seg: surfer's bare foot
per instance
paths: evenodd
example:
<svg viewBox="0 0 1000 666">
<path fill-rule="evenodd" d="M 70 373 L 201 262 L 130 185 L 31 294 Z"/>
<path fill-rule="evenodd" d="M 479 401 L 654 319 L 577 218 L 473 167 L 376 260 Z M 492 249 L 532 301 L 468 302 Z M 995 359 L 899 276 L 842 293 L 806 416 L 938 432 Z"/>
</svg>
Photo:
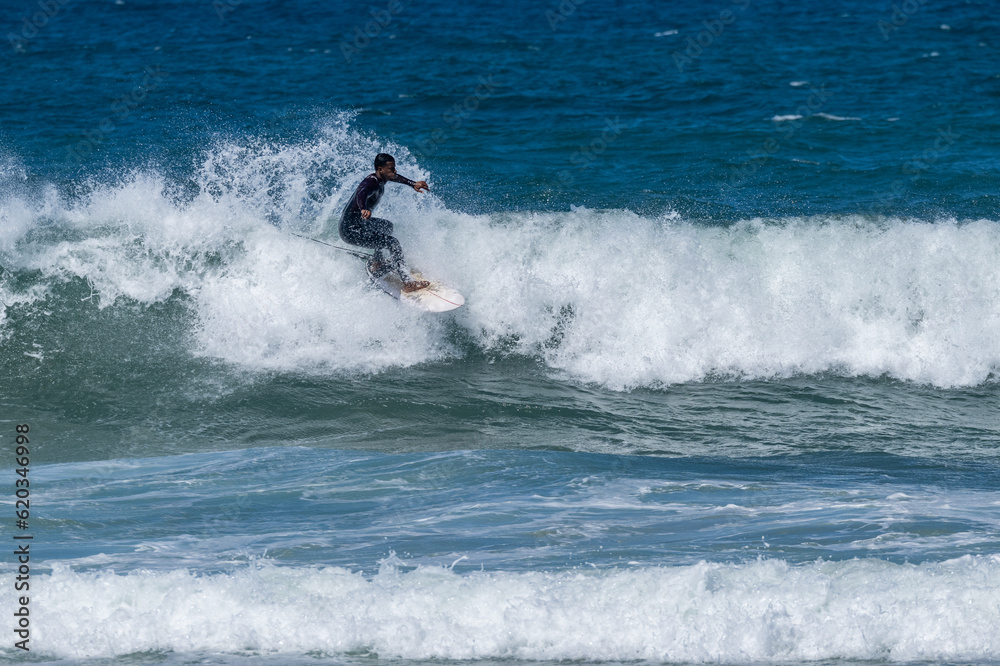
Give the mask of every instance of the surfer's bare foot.
<svg viewBox="0 0 1000 666">
<path fill-rule="evenodd" d="M 374 275 L 377 276 L 381 275 L 384 271 L 384 265 L 380 262 L 372 260 L 373 261 L 369 261 L 368 266 L 369 271 Z"/>
<path fill-rule="evenodd" d="M 404 283 L 402 291 L 406 293 L 410 293 L 428 287 L 430 283 L 428 281 L 418 280 Z"/>
</svg>

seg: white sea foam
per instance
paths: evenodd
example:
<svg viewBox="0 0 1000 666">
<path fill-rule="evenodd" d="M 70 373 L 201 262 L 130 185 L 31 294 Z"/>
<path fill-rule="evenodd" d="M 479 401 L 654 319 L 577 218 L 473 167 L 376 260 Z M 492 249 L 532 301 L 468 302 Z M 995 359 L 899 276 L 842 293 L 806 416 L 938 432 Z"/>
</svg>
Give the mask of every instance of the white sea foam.
<svg viewBox="0 0 1000 666">
<path fill-rule="evenodd" d="M 459 319 L 488 346 L 516 342 L 521 349 L 541 354 L 550 365 L 581 379 L 615 387 L 646 386 L 723 375 L 762 377 L 833 371 L 856 375 L 884 375 L 942 385 L 966 385 L 984 382 L 1000 365 L 1000 229 L 992 222 L 927 224 L 898 220 L 877 224 L 862 219 L 751 221 L 729 228 L 712 228 L 640 217 L 626 212 L 577 210 L 572 214 L 534 215 L 511 225 L 492 225 L 470 219 L 460 226 L 466 257 L 455 262 L 472 303 Z"/>
<path fill-rule="evenodd" d="M 340 568 L 300 568 L 265 565 L 226 574 L 198 576 L 186 571 L 78 573 L 64 568 L 31 579 L 32 649 L 38 655 L 66 658 L 104 657 L 149 651 L 187 653 L 339 654 L 372 652 L 383 658 L 428 659 L 637 660 L 732 663 L 842 659 L 909 661 L 950 660 L 992 660 L 1000 658 L 1000 607 L 1000 557 L 970 557 L 918 566 L 863 560 L 790 565 L 781 561 L 545 573 L 454 573 L 449 568 L 423 567 L 403 574 L 391 557 L 372 580 Z M 12 607 L 9 588 L 3 589 L 4 607 Z"/>
<path fill-rule="evenodd" d="M 833 121 L 855 121 L 862 119 L 859 117 L 851 117 L 839 116 L 831 114 L 821 112 L 814 115 L 818 117 Z"/>
<path fill-rule="evenodd" d="M 862 119 L 858 117 L 851 117 L 839 116 L 822 112 L 813 115 L 818 118 L 822 118 L 827 120 L 840 122 L 841 121 L 856 121 Z M 797 114 L 777 114 L 770 119 L 774 122 L 784 122 L 802 119 L 804 116 Z"/>
<path fill-rule="evenodd" d="M 360 136 L 346 125 L 331 127 L 313 143 L 282 146 L 225 144 L 210 150 L 198 176 L 198 193 L 179 200 L 158 174 L 134 173 L 116 184 L 96 186 L 87 197 L 67 203 L 51 191 L 30 207 L 8 199 L 0 213 L 18 224 L 43 231 L 37 237 L 15 230 L 2 250 L 4 265 L 43 273 L 42 287 L 69 278 L 89 282 L 95 297 L 80 307 L 109 307 L 122 298 L 148 304 L 183 295 L 191 314 L 191 351 L 254 371 L 370 372 L 458 355 L 449 331 L 459 330 L 481 348 L 535 357 L 576 380 L 617 388 L 656 386 L 720 376 L 762 378 L 827 372 L 891 377 L 946 386 L 975 385 L 989 380 L 1000 365 L 1000 227 L 994 222 L 924 221 L 851 217 L 745 221 L 725 228 L 685 222 L 674 213 L 654 218 L 622 210 L 471 215 L 449 210 L 434 196 L 391 185 L 378 213 L 393 220 L 411 263 L 456 286 L 467 296 L 467 306 L 446 317 L 425 316 L 367 288 L 359 260 L 289 234 L 289 230 L 335 240 L 338 207 L 370 167 L 362 157 L 386 148 L 397 154 L 403 174 L 429 179 L 401 148 Z M 11 291 L 4 303 L 38 297 Z M 308 195 L 333 193 L 319 204 Z"/>
</svg>

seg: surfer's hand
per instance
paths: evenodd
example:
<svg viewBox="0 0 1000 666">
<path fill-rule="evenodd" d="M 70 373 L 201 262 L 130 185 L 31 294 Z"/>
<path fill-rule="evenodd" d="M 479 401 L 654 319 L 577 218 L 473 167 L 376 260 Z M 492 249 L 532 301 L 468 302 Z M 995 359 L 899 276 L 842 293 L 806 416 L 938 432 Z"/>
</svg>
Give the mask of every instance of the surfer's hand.
<svg viewBox="0 0 1000 666">
<path fill-rule="evenodd" d="M 362 209 L 361 212 L 361 217 L 366 220 L 370 218 L 371 216 L 371 211 L 366 209 Z"/>
<path fill-rule="evenodd" d="M 429 191 L 428 186 L 426 182 L 421 180 L 414 182 L 412 186 L 414 190 L 419 192 L 422 188 L 425 191 Z"/>
</svg>

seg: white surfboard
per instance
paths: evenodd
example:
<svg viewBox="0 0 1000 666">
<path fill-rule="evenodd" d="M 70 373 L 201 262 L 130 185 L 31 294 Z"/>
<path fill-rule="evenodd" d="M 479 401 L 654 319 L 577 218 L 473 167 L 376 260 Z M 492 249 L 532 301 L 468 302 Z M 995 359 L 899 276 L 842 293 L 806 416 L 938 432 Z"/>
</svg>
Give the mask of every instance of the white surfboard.
<svg viewBox="0 0 1000 666">
<path fill-rule="evenodd" d="M 402 280 L 394 271 L 379 277 L 374 276 L 367 268 L 367 263 L 374 256 L 368 252 L 363 252 L 333 244 L 317 239 L 292 233 L 293 236 L 308 240 L 333 248 L 352 255 L 366 262 L 366 272 L 372 283 L 379 288 L 395 298 L 407 304 L 429 312 L 444 312 L 456 309 L 464 304 L 465 298 L 455 289 L 438 281 L 428 279 L 429 286 L 417 291 L 407 293 L 402 291 Z M 419 272 L 412 271 L 411 275 L 417 280 L 426 280 Z"/>
<path fill-rule="evenodd" d="M 445 312 L 453 310 L 463 305 L 465 300 L 461 293 L 446 284 L 425 277 L 417 271 L 410 271 L 414 280 L 427 280 L 430 284 L 425 288 L 411 292 L 404 292 L 402 279 L 393 271 L 380 276 L 374 276 L 366 267 L 366 271 L 373 284 L 388 294 L 408 305 L 430 312 Z"/>
</svg>

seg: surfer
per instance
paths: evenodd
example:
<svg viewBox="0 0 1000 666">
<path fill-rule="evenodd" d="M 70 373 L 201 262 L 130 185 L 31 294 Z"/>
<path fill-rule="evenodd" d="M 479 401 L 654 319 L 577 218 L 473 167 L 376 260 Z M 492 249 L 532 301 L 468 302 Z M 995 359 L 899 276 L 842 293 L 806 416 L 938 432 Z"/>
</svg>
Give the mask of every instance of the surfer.
<svg viewBox="0 0 1000 666">
<path fill-rule="evenodd" d="M 392 234 L 393 224 L 386 219 L 372 217 L 372 211 L 383 195 L 385 182 L 395 182 L 410 186 L 416 191 L 429 191 L 426 181 L 412 181 L 396 173 L 394 157 L 385 153 L 379 153 L 374 160 L 375 172 L 363 179 L 343 211 L 339 226 L 339 235 L 346 243 L 374 249 L 375 253 L 367 268 L 372 276 L 379 276 L 391 271 L 397 271 L 403 283 L 402 291 L 411 292 L 427 287 L 430 282 L 413 279 L 404 261 L 401 247 L 398 241 Z M 382 249 L 388 250 L 389 260 L 382 260 Z"/>
</svg>

